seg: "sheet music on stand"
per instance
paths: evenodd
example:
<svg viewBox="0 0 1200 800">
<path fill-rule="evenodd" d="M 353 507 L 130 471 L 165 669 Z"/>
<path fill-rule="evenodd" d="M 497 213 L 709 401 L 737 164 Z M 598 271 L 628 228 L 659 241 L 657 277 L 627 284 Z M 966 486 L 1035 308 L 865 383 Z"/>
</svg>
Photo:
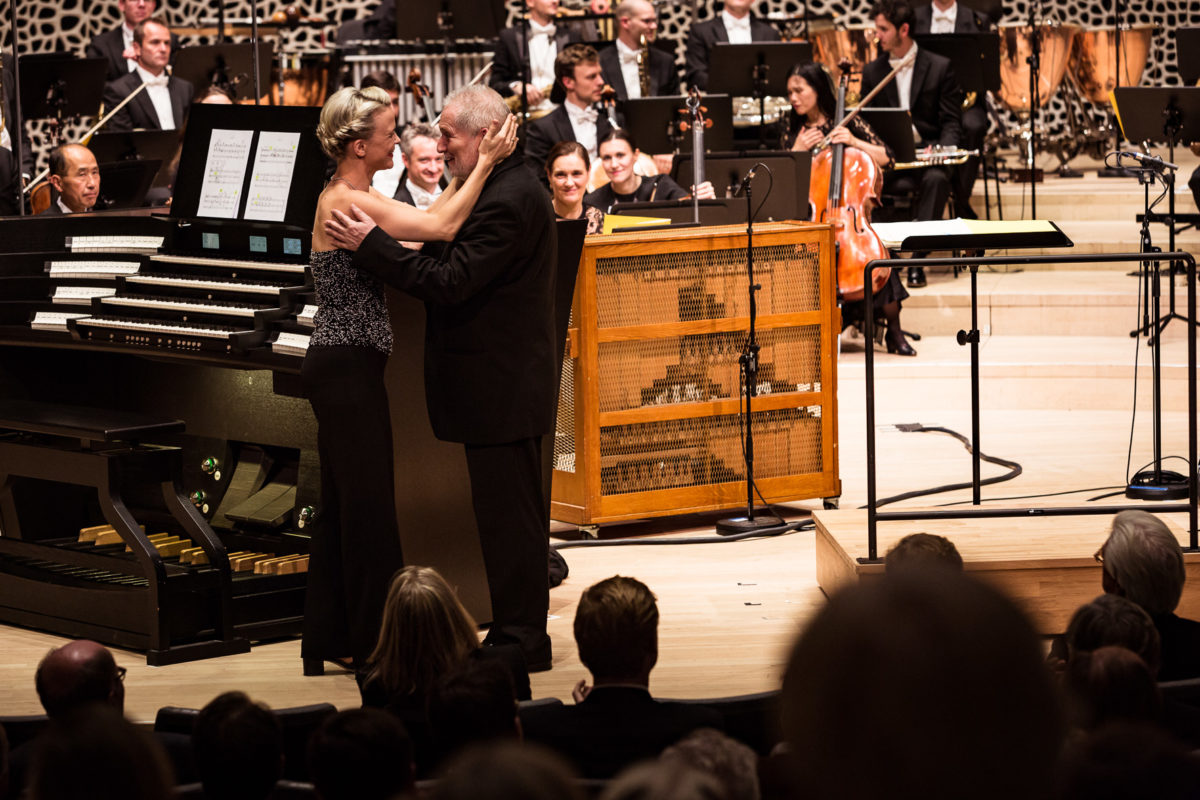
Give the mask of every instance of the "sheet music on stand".
<svg viewBox="0 0 1200 800">
<path fill-rule="evenodd" d="M 1072 247 L 1073 243 L 1054 222 L 1047 220 L 972 220 L 956 219 L 883 223 L 872 223 L 872 227 L 888 248 L 903 251 L 1006 249 L 1022 249 L 1064 247 Z"/>
</svg>

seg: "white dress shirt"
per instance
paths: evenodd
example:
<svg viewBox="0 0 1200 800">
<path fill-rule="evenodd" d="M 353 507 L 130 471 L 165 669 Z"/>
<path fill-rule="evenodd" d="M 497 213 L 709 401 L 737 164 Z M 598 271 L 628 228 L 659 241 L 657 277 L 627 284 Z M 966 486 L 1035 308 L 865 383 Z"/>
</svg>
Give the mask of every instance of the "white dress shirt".
<svg viewBox="0 0 1200 800">
<path fill-rule="evenodd" d="M 175 124 L 170 93 L 168 87 L 169 77 L 165 71 L 158 76 L 154 76 L 139 66 L 137 71 L 143 82 L 148 85 L 144 90 L 154 106 L 162 130 L 175 130 Z"/>
<path fill-rule="evenodd" d="M 748 44 L 752 43 L 750 23 L 751 19 L 751 15 L 747 14 L 740 19 L 735 18 L 727 12 L 723 10 L 721 13 L 721 18 L 729 38 L 729 42 L 733 44 Z"/>
<path fill-rule="evenodd" d="M 429 192 L 418 186 L 408 177 L 405 182 L 406 187 L 413 199 L 416 208 L 423 211 L 429 208 L 436 200 L 440 196 L 442 189 L 440 185 L 435 185 L 435 192 Z"/>
<path fill-rule="evenodd" d="M 598 156 L 597 128 L 598 110 L 594 107 L 581 108 L 569 99 L 562 103 L 567 112 L 574 134 L 574 139 L 588 151 L 589 157 L 593 162 Z"/>
<path fill-rule="evenodd" d="M 629 99 L 641 99 L 640 79 L 637 61 L 639 53 L 639 49 L 631 49 L 618 38 L 616 44 L 622 76 Z"/>
<path fill-rule="evenodd" d="M 911 110 L 911 91 L 917 48 L 915 41 L 904 57 L 889 59 L 889 64 L 892 69 L 906 59 L 910 60 L 908 64 L 896 74 L 895 80 L 901 108 Z M 914 125 L 913 129 L 914 141 L 919 141 L 919 134 Z"/>
<path fill-rule="evenodd" d="M 936 4 L 931 5 L 932 18 L 931 19 L 931 28 L 930 32 L 933 34 L 942 34 L 953 33 L 955 28 L 958 5 L 956 1 L 948 10 L 944 11 L 940 10 Z"/>
<path fill-rule="evenodd" d="M 122 31 L 124 51 L 128 51 L 131 49 L 134 39 L 133 29 L 122 23 L 121 29 Z M 137 62 L 132 59 L 126 59 L 129 73 L 133 71 L 137 68 Z"/>
<path fill-rule="evenodd" d="M 394 148 L 393 159 L 393 167 L 387 170 L 376 171 L 372 179 L 372 188 L 390 198 L 394 196 L 399 186 L 399 181 L 404 169 L 400 147 L 397 143 Z"/>
<path fill-rule="evenodd" d="M 64 214 L 69 214 L 80 213 L 74 211 L 66 205 L 60 195 L 56 200 L 56 202 L 60 209 Z M 89 208 L 83 211 L 88 212 L 93 209 Z"/>
<path fill-rule="evenodd" d="M 557 53 L 556 28 L 554 22 L 544 26 L 530 19 L 528 48 L 530 63 L 530 79 L 533 86 L 545 90 L 554 84 L 555 80 L 554 66 Z M 547 110 L 553 108 L 546 90 L 546 96 L 540 104 L 530 110 Z M 510 85 L 515 93 L 520 94 L 520 81 Z"/>
</svg>

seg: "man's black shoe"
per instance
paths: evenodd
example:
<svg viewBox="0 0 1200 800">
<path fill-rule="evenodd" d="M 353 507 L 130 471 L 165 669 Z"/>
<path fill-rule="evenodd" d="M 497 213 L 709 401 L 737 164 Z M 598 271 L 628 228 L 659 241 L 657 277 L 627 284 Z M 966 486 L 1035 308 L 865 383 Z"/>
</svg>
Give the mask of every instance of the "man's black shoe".
<svg viewBox="0 0 1200 800">
<path fill-rule="evenodd" d="M 925 287 L 927 284 L 925 273 L 923 267 L 909 267 L 907 270 L 907 286 L 910 288 L 918 288 Z"/>
</svg>

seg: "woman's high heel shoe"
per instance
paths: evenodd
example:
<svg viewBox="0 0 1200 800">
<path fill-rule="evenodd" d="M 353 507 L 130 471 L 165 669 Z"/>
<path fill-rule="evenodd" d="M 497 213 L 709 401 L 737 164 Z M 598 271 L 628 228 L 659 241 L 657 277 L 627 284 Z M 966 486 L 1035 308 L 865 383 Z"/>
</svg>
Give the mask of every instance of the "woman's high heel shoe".
<svg viewBox="0 0 1200 800">
<path fill-rule="evenodd" d="M 902 338 L 899 343 L 894 343 L 889 336 L 886 341 L 887 352 L 890 354 L 895 354 L 903 356 L 916 356 L 917 352 L 906 340 Z"/>
</svg>

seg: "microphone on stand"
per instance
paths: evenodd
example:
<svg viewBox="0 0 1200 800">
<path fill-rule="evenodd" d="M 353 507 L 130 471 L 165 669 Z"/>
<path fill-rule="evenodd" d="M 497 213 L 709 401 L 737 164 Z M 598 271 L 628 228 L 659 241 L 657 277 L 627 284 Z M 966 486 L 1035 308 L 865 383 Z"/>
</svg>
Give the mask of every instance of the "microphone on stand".
<svg viewBox="0 0 1200 800">
<path fill-rule="evenodd" d="M 731 197 L 739 197 L 749 186 L 755 177 L 758 165 L 756 164 L 750 168 Z"/>
<path fill-rule="evenodd" d="M 1160 157 L 1136 151 L 1117 151 L 1116 154 L 1119 160 L 1122 158 L 1129 158 L 1136 161 L 1145 167 L 1158 171 L 1173 170 L 1178 170 L 1178 165 L 1164 160 Z"/>
</svg>

